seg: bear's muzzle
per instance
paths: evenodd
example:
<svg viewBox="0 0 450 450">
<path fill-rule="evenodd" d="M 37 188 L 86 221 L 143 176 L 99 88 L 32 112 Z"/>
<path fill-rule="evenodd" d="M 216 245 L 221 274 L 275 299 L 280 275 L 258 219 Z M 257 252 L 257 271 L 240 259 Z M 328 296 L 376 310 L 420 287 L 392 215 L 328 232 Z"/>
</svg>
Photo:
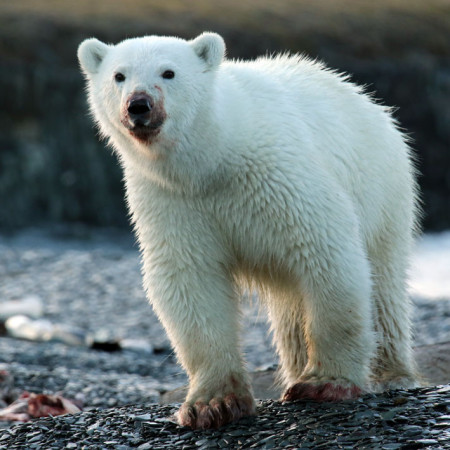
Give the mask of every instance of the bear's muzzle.
<svg viewBox="0 0 450 450">
<path fill-rule="evenodd" d="M 162 101 L 155 102 L 151 96 L 144 92 L 135 92 L 130 95 L 127 100 L 122 111 L 122 115 L 121 122 L 129 131 L 131 135 L 140 141 L 150 143 L 156 135 L 158 135 L 166 117 Z"/>
</svg>

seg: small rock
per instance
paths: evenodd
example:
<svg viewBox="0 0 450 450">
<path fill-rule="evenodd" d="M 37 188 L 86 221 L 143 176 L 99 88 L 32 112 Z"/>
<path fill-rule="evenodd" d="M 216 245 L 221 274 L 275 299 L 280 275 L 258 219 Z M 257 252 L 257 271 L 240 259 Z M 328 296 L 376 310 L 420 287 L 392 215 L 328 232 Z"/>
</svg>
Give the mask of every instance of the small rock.
<svg viewBox="0 0 450 450">
<path fill-rule="evenodd" d="M 437 440 L 433 439 L 418 439 L 420 440 L 416 440 L 416 442 L 425 446 L 430 445 L 434 445 L 440 443 Z"/>
<path fill-rule="evenodd" d="M 450 429 L 450 422 L 440 422 L 434 425 L 434 426 L 438 428 L 445 428 Z"/>
<path fill-rule="evenodd" d="M 40 440 L 41 440 L 42 436 L 43 435 L 39 433 L 28 440 L 29 443 L 34 443 Z"/>
<path fill-rule="evenodd" d="M 121 349 L 135 352 L 140 353 L 152 354 L 154 350 L 153 347 L 147 340 L 143 339 L 122 339 L 119 343 Z"/>
<path fill-rule="evenodd" d="M 397 406 L 402 405 L 408 402 L 408 398 L 402 397 L 400 396 L 393 399 L 394 406 L 395 405 Z"/>
<path fill-rule="evenodd" d="M 409 425 L 411 426 L 405 426 L 403 429 L 403 434 L 406 436 L 412 436 L 423 433 L 423 431 L 424 431 L 422 427 L 414 425 Z"/>
<path fill-rule="evenodd" d="M 446 386 L 444 386 L 436 391 L 437 394 L 441 394 L 445 393 L 450 392 L 450 384 Z"/>
<path fill-rule="evenodd" d="M 180 436 L 179 437 L 180 440 L 185 440 L 189 439 L 194 436 L 194 433 L 192 432 L 187 432 Z"/>
<path fill-rule="evenodd" d="M 140 421 L 148 421 L 152 418 L 151 414 L 142 414 L 144 415 L 130 416 L 133 420 Z"/>
<path fill-rule="evenodd" d="M 137 446 L 138 450 L 148 450 L 152 448 L 151 444 L 149 443 L 143 443 L 145 444 L 141 444 L 138 448 Z"/>
<path fill-rule="evenodd" d="M 391 443 L 389 444 L 384 444 L 381 448 L 384 450 L 394 450 L 398 449 L 402 447 L 402 444 L 395 443 Z"/>
</svg>

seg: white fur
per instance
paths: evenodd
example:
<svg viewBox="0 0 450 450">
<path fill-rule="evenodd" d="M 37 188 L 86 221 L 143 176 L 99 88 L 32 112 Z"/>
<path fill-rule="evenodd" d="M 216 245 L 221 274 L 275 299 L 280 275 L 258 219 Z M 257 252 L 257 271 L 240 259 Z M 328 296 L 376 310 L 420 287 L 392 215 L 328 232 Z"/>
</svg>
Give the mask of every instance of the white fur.
<svg viewBox="0 0 450 450">
<path fill-rule="evenodd" d="M 223 396 L 231 390 L 243 395 L 250 392 L 239 347 L 238 289 L 244 284 L 258 289 L 269 311 L 285 384 L 339 380 L 364 387 L 371 379 L 387 385 L 415 384 L 410 342 L 409 303 L 404 286 L 416 214 L 415 177 L 408 147 L 387 109 L 377 103 L 343 76 L 300 56 L 280 56 L 247 62 L 223 60 L 225 48 L 221 37 L 208 32 L 192 41 L 154 36 L 127 40 L 113 47 L 89 39 L 80 45 L 79 59 L 87 78 L 90 107 L 102 134 L 108 137 L 124 168 L 128 203 L 142 250 L 145 286 L 149 299 L 165 327 L 180 360 L 190 377 L 189 403 Z M 168 116 L 157 139 L 148 146 L 134 139 L 120 122 L 120 112 L 127 97 L 135 91 L 144 91 L 163 104 Z M 127 77 L 119 86 L 112 77 L 118 70 Z M 174 70 L 175 78 L 168 80 L 160 77 L 164 70 Z M 238 387 L 231 388 L 230 379 L 239 379 Z"/>
</svg>

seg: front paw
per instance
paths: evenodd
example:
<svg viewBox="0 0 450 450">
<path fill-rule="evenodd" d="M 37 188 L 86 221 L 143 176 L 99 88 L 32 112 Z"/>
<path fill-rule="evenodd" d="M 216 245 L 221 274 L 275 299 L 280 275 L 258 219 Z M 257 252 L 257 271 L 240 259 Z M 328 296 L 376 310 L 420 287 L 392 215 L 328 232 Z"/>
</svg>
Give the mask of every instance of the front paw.
<svg viewBox="0 0 450 450">
<path fill-rule="evenodd" d="M 207 403 L 203 401 L 189 402 L 185 402 L 176 414 L 177 421 L 180 426 L 186 426 L 195 429 L 202 429 L 217 428 L 246 416 L 255 415 L 255 406 L 253 398 L 250 394 L 242 396 L 231 393 L 226 395 L 222 398 L 218 397 L 214 397 Z"/>
</svg>

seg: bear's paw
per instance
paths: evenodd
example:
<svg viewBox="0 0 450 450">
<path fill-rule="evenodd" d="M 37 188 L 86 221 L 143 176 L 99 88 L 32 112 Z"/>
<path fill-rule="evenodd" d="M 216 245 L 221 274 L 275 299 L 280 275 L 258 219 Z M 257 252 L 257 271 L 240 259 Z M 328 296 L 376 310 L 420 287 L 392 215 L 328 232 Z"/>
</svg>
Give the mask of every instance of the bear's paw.
<svg viewBox="0 0 450 450">
<path fill-rule="evenodd" d="M 286 390 L 281 400 L 284 402 L 289 402 L 299 400 L 310 400 L 318 402 L 336 402 L 356 399 L 362 394 L 362 390 L 354 384 L 344 380 L 336 380 L 325 382 L 313 382 L 304 380 L 296 383 Z"/>
<path fill-rule="evenodd" d="M 194 403 L 186 402 L 182 405 L 175 417 L 179 425 L 189 427 L 195 429 L 204 429 L 217 428 L 246 416 L 250 416 L 255 414 L 255 405 L 252 397 L 248 395 L 240 397 L 232 393 L 220 398 L 213 398 L 207 403 L 203 401 L 198 401 Z"/>
</svg>

